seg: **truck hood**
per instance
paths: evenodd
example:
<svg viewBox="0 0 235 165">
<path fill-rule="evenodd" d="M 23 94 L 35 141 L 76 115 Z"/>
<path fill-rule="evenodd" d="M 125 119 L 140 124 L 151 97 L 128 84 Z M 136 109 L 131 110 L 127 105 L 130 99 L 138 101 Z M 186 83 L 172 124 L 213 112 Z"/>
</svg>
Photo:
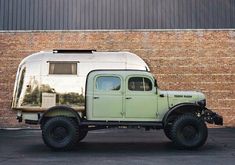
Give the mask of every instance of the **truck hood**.
<svg viewBox="0 0 235 165">
<path fill-rule="evenodd" d="M 178 104 L 183 103 L 195 103 L 197 102 L 205 99 L 205 95 L 203 93 L 194 91 L 162 91 L 159 93 L 166 95 L 168 99 L 168 103 L 169 107 L 172 107 Z"/>
</svg>

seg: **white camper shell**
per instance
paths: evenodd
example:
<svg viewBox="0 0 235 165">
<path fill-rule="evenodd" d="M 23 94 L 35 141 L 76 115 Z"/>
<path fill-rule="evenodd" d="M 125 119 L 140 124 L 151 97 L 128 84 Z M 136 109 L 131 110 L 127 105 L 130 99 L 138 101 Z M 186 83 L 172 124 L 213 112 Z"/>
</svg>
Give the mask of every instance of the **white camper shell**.
<svg viewBox="0 0 235 165">
<path fill-rule="evenodd" d="M 19 66 L 17 73 L 16 78 L 13 96 L 12 108 L 18 110 L 19 115 L 24 112 L 23 120 L 28 118 L 29 119 L 37 118 L 37 112 L 41 113 L 51 107 L 61 105 L 67 105 L 73 108 L 77 111 L 83 111 L 85 103 L 85 89 L 86 77 L 89 72 L 96 69 L 126 69 L 149 70 L 149 68 L 145 62 L 141 58 L 134 54 L 129 52 L 99 52 L 87 50 L 55 50 L 53 51 L 35 53 L 23 59 Z"/>
</svg>

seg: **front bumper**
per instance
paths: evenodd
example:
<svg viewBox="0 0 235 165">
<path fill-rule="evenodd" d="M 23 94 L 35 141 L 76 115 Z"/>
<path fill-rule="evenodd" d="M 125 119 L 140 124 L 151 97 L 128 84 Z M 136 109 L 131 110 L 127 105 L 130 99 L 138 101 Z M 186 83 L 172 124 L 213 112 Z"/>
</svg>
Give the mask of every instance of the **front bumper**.
<svg viewBox="0 0 235 165">
<path fill-rule="evenodd" d="M 203 116 L 205 121 L 211 124 L 222 125 L 223 125 L 223 117 L 212 111 L 206 108 L 205 108 Z"/>
</svg>

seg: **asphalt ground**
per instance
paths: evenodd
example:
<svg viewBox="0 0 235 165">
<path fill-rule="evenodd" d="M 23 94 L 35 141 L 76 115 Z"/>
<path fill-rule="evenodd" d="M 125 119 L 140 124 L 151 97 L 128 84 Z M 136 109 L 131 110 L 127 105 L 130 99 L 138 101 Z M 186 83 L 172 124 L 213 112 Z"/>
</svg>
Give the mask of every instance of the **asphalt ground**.
<svg viewBox="0 0 235 165">
<path fill-rule="evenodd" d="M 51 150 L 42 142 L 40 130 L 0 130 L 0 164 L 8 165 L 24 165 L 33 164 L 52 165 L 57 164 L 100 165 L 143 165 L 192 165 L 213 165 L 217 164 L 226 165 L 235 165 L 235 128 L 221 128 L 219 129 L 209 129 L 209 135 L 207 143 L 202 148 L 195 150 L 181 150 L 175 149 L 171 142 L 166 138 L 162 130 L 157 130 L 145 131 L 141 129 L 114 129 L 98 130 L 89 132 L 88 135 L 74 150 L 65 152 L 56 152 Z"/>
</svg>

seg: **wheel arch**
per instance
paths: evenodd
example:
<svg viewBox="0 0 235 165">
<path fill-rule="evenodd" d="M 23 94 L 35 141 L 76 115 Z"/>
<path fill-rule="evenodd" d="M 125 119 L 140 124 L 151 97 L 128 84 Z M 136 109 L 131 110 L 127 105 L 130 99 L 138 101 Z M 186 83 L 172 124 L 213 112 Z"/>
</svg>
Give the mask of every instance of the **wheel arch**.
<svg viewBox="0 0 235 165">
<path fill-rule="evenodd" d="M 179 115 L 187 113 L 195 114 L 193 113 L 197 112 L 195 113 L 199 113 L 203 110 L 202 109 L 199 105 L 192 103 L 182 103 L 178 104 L 170 108 L 164 116 L 162 122 L 164 127 L 167 123 L 169 118 L 170 117 L 174 115 Z"/>
<path fill-rule="evenodd" d="M 50 117 L 61 116 L 69 117 L 73 117 L 78 121 L 76 122 L 80 123 L 81 119 L 80 115 L 72 108 L 67 106 L 55 106 L 48 109 L 48 110 L 44 112 L 39 121 L 39 124 L 43 124 L 49 116 Z"/>
</svg>

